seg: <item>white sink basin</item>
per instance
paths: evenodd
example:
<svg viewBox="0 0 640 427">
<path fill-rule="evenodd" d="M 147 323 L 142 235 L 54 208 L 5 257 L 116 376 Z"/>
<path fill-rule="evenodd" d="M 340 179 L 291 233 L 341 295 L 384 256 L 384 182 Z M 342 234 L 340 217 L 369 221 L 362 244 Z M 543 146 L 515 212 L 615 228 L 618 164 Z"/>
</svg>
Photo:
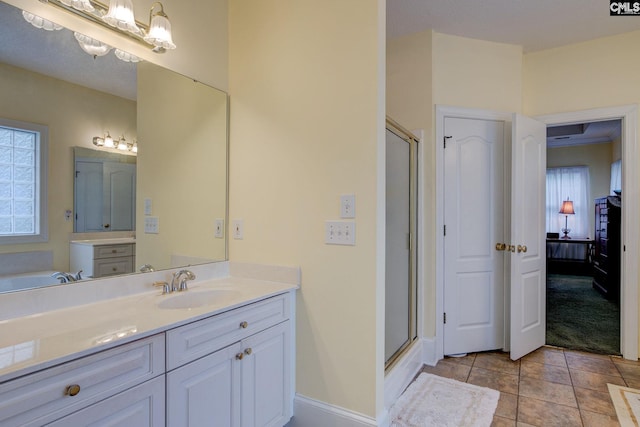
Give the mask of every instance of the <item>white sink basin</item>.
<svg viewBox="0 0 640 427">
<path fill-rule="evenodd" d="M 162 309 L 188 309 L 219 303 L 239 295 L 240 291 L 229 289 L 208 289 L 206 290 L 192 290 L 184 291 L 176 295 L 167 296 L 156 305 Z"/>
</svg>

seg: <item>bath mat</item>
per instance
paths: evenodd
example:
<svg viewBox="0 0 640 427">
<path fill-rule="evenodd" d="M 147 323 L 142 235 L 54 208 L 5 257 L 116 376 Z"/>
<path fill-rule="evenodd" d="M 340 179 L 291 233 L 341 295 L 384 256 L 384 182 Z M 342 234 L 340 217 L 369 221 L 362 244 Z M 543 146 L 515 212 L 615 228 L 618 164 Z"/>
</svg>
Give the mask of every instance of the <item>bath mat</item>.
<svg viewBox="0 0 640 427">
<path fill-rule="evenodd" d="M 454 427 L 490 427 L 493 417 L 500 395 L 498 391 L 465 383 L 450 379 L 425 373 L 421 373 L 409 386 L 390 410 L 391 427 L 425 427 L 429 426 Z"/>
<path fill-rule="evenodd" d="M 639 426 L 640 414 L 640 390 L 616 385 L 611 384 L 607 384 L 612 401 L 614 405 L 620 426 L 625 427 Z"/>
</svg>

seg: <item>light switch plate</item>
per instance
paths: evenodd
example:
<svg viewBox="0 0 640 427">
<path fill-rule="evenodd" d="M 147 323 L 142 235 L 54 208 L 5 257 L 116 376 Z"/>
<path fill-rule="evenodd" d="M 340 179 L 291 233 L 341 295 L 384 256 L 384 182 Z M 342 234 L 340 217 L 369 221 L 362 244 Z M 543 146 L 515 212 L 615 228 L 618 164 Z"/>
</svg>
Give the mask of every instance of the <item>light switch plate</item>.
<svg viewBox="0 0 640 427">
<path fill-rule="evenodd" d="M 149 198 L 145 198 L 144 201 L 144 215 L 151 215 L 152 213 L 152 200 Z"/>
<path fill-rule="evenodd" d="M 234 239 L 239 239 L 239 240 L 243 239 L 243 220 L 241 219 L 237 219 L 233 221 L 233 230 L 232 232 Z"/>
<path fill-rule="evenodd" d="M 217 238 L 223 238 L 224 236 L 224 219 L 219 218 L 215 218 L 215 231 L 214 236 Z"/>
<path fill-rule="evenodd" d="M 158 217 L 150 216 L 146 216 L 144 219 L 144 232 L 148 234 L 159 234 L 159 219 Z"/>
<path fill-rule="evenodd" d="M 355 218 L 356 214 L 355 213 L 355 196 L 353 193 L 348 195 L 341 195 L 341 218 Z"/>
<path fill-rule="evenodd" d="M 354 221 L 325 221 L 325 244 L 344 245 L 348 245 L 355 246 L 355 241 L 356 225 Z"/>
</svg>

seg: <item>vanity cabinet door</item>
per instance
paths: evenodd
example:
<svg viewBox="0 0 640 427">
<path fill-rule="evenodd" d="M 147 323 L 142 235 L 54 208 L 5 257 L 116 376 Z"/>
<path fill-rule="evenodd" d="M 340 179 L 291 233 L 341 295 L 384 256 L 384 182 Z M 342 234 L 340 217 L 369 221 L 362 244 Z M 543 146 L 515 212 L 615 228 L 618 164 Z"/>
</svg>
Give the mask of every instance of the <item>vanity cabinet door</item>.
<svg viewBox="0 0 640 427">
<path fill-rule="evenodd" d="M 167 373 L 167 427 L 240 427 L 241 378 L 241 364 L 243 356 L 240 343 L 237 343 Z"/>
<path fill-rule="evenodd" d="M 286 424 L 291 418 L 291 370 L 290 322 L 286 321 L 241 341 L 244 355 L 242 362 L 242 427 L 280 427 Z"/>
<path fill-rule="evenodd" d="M 165 376 L 161 376 L 132 388 L 47 425 L 51 427 L 65 427 L 72 426 L 76 427 L 93 426 L 128 427 L 134 426 L 139 427 L 165 426 Z"/>
</svg>

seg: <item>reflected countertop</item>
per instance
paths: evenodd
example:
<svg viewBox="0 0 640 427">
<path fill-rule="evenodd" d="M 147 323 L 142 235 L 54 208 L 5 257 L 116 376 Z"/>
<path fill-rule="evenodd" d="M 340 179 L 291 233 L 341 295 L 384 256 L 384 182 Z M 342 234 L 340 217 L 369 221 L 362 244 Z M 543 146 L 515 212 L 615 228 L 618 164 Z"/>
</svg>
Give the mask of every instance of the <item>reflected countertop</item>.
<svg viewBox="0 0 640 427">
<path fill-rule="evenodd" d="M 94 246 L 122 244 L 135 243 L 136 241 L 134 237 L 124 237 L 120 238 L 114 238 L 96 239 L 76 240 L 72 240 L 70 243 L 86 245 Z"/>
<path fill-rule="evenodd" d="M 251 267 L 246 275 L 239 269 L 240 277 L 232 276 L 214 278 L 208 277 L 190 283 L 188 292 L 196 293 L 216 289 L 230 289 L 234 291 L 218 301 L 214 300 L 198 307 L 171 309 L 159 308 L 159 303 L 178 296 L 174 294 L 163 295 L 158 287 L 149 291 L 150 284 L 144 287 L 144 291 L 114 298 L 107 298 L 77 305 L 0 320 L 0 383 L 24 375 L 68 361 L 158 333 L 232 309 L 299 288 L 299 270 L 292 269 L 292 274 L 271 275 L 268 279 L 256 278 L 256 268 Z M 111 280 L 106 286 L 114 286 Z M 283 277 L 285 281 L 277 281 Z"/>
</svg>

